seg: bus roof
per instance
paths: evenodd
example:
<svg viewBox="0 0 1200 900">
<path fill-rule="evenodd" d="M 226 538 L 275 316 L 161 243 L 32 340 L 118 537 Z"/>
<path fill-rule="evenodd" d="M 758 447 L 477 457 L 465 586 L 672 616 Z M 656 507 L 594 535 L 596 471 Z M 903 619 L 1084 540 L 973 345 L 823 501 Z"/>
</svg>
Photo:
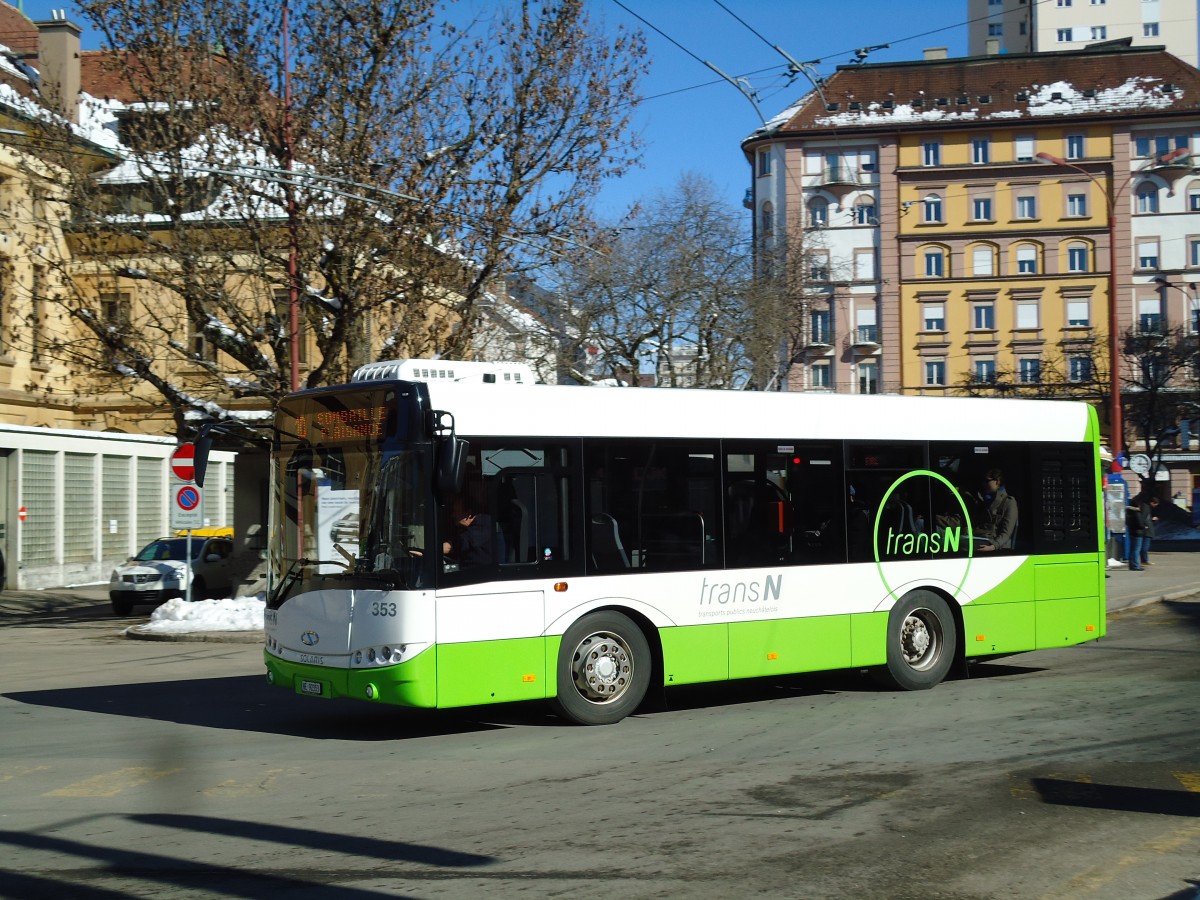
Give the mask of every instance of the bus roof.
<svg viewBox="0 0 1200 900">
<path fill-rule="evenodd" d="M 497 393 L 494 385 L 430 383 L 428 387 L 432 407 L 453 413 L 458 434 L 498 436 L 589 436 L 751 438 L 1019 441 L 1092 441 L 1095 437 L 1091 407 L 1080 401 L 828 394 L 808 392 L 785 393 L 666 388 L 614 388 L 532 385 L 520 391 Z"/>
<path fill-rule="evenodd" d="M 516 385 L 533 385 L 536 380 L 531 367 L 522 363 L 503 361 L 492 362 L 420 359 L 399 359 L 364 364 L 353 373 L 352 381 L 403 380 L 433 382 L 469 382 Z"/>
</svg>

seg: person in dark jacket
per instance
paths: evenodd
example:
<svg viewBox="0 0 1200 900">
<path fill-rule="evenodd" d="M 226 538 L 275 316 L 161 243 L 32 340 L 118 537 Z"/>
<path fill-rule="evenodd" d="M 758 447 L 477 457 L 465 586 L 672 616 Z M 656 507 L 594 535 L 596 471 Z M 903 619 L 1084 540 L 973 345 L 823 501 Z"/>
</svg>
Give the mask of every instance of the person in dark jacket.
<svg viewBox="0 0 1200 900">
<path fill-rule="evenodd" d="M 980 541 L 978 550 L 984 552 L 1000 550 L 1009 550 L 1014 548 L 1018 521 L 1017 501 L 1009 495 L 1004 485 L 1003 473 L 998 469 L 990 469 L 985 473 L 981 495 L 981 499 L 984 505 L 984 519 L 975 530 Z"/>
<path fill-rule="evenodd" d="M 1140 494 L 1132 499 L 1125 512 L 1126 520 L 1126 533 L 1128 537 L 1130 546 L 1128 560 L 1130 571 L 1143 571 L 1142 561 L 1142 545 L 1151 516 L 1151 505 L 1144 494 Z"/>
<path fill-rule="evenodd" d="M 1140 562 L 1142 566 L 1151 565 L 1149 558 L 1149 550 L 1151 542 L 1155 535 L 1155 522 L 1157 518 L 1156 514 L 1159 501 L 1157 497 L 1150 494 L 1143 494 L 1148 505 L 1146 513 L 1146 530 L 1142 540 Z"/>
</svg>

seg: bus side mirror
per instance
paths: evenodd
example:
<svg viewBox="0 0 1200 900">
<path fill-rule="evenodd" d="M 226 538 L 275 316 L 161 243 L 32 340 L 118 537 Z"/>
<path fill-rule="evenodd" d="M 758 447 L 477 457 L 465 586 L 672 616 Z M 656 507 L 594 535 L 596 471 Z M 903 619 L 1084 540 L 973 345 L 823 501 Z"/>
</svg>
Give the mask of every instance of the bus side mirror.
<svg viewBox="0 0 1200 900">
<path fill-rule="evenodd" d="M 460 491 L 463 482 L 466 462 L 469 450 L 469 441 L 451 436 L 440 439 L 437 444 L 435 466 L 435 484 L 437 492 L 443 496 L 454 494 Z"/>
</svg>

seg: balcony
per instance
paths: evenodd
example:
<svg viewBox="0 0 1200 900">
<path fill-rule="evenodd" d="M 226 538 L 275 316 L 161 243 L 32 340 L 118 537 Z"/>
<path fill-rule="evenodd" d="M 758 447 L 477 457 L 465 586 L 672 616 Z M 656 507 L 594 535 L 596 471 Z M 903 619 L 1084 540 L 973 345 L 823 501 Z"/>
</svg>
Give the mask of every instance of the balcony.
<svg viewBox="0 0 1200 900">
<path fill-rule="evenodd" d="M 871 354 L 880 352 L 879 333 L 878 325 L 860 325 L 855 328 L 850 338 L 851 347 L 857 354 Z"/>
</svg>

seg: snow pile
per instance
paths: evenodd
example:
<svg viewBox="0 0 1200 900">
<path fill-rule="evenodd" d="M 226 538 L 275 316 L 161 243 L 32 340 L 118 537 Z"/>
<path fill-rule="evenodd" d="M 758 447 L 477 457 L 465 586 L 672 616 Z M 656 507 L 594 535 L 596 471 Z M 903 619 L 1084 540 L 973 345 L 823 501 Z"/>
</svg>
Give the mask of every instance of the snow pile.
<svg viewBox="0 0 1200 900">
<path fill-rule="evenodd" d="M 190 603 L 181 598 L 170 599 L 154 610 L 147 625 L 139 626 L 140 633 L 181 633 L 217 631 L 262 631 L 264 626 L 265 598 L 260 596 L 228 599 L 194 601 Z"/>
</svg>

